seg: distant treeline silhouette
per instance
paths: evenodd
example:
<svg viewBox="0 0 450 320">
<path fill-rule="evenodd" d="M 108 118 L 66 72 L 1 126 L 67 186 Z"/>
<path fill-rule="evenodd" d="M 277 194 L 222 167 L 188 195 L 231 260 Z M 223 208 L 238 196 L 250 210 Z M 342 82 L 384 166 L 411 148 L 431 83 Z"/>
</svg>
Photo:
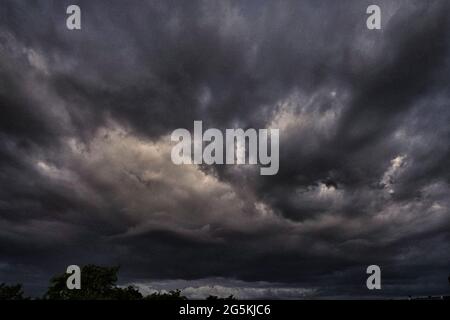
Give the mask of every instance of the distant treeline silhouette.
<svg viewBox="0 0 450 320">
<path fill-rule="evenodd" d="M 87 265 L 81 268 L 82 280 L 82 284 L 81 289 L 75 289 L 69 290 L 66 285 L 69 274 L 65 273 L 52 277 L 48 288 L 45 294 L 41 297 L 34 298 L 25 296 L 22 284 L 8 285 L 4 283 L 0 283 L 0 301 L 3 300 L 187 300 L 188 298 L 182 295 L 181 289 L 176 290 L 155 292 L 144 296 L 136 287 L 132 286 L 123 287 L 116 284 L 118 279 L 117 274 L 120 267 L 105 267 L 93 265 Z M 205 300 L 237 300 L 231 295 L 225 298 L 221 298 L 217 296 L 210 295 Z M 446 299 L 450 298 L 449 296 L 428 296 L 424 297 L 419 297 L 414 299 Z M 448 279 L 450 285 L 450 275 Z"/>
<path fill-rule="evenodd" d="M 38 300 L 187 300 L 187 298 L 181 294 L 181 290 L 173 290 L 166 292 L 160 291 L 145 296 L 134 286 L 121 287 L 116 284 L 118 279 L 117 274 L 120 267 L 105 267 L 93 265 L 87 265 L 81 268 L 82 280 L 82 284 L 81 289 L 75 289 L 69 290 L 66 284 L 69 274 L 65 273 L 51 277 L 49 288 L 43 296 L 39 298 L 34 298 Z M 8 285 L 0 283 L 0 300 L 29 300 L 34 299 L 25 296 L 22 284 Z M 216 296 L 210 296 L 205 299 L 212 300 L 223 299 Z M 228 299 L 234 300 L 234 296 L 230 296 L 224 299 Z"/>
</svg>

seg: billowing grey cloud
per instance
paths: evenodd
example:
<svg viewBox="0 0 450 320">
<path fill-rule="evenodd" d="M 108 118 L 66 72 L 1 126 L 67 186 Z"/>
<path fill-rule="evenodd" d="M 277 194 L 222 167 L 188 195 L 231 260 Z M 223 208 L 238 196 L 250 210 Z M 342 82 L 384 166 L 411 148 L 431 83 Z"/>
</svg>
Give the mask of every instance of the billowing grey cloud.
<svg viewBox="0 0 450 320">
<path fill-rule="evenodd" d="M 450 223 L 450 170 L 449 51 L 449 6 L 446 1 L 397 1 L 378 1 L 382 11 L 382 30 L 372 31 L 365 27 L 367 1 L 222 1 L 77 1 L 82 9 L 82 31 L 68 31 L 65 26 L 65 9 L 73 1 L 4 1 L 0 21 L 0 221 L 0 281 L 21 281 L 34 293 L 42 292 L 50 275 L 74 263 L 121 264 L 121 283 L 155 284 L 183 284 L 193 298 L 211 292 L 239 294 L 243 297 L 281 297 L 285 298 L 369 296 L 375 294 L 365 289 L 366 267 L 372 263 L 382 266 L 383 290 L 375 295 L 388 296 L 442 294 L 448 290 Z M 280 128 L 280 170 L 276 176 L 260 176 L 254 166 L 174 166 L 170 160 L 170 133 L 177 128 L 192 128 L 193 120 L 202 120 L 206 127 Z"/>
</svg>

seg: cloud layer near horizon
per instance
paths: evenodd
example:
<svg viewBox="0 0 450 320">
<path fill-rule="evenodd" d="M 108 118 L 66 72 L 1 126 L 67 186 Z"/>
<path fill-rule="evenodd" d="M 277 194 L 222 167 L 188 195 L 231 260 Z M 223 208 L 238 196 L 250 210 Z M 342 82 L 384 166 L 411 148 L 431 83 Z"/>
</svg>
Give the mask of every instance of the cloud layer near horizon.
<svg viewBox="0 0 450 320">
<path fill-rule="evenodd" d="M 50 274 L 63 271 L 68 264 L 121 264 L 123 282 L 200 280 L 199 289 L 220 278 L 231 286 L 247 286 L 247 296 L 281 294 L 292 298 L 291 293 L 260 288 L 293 288 L 294 295 L 349 296 L 365 295 L 365 268 L 372 263 L 382 266 L 384 295 L 435 294 L 445 293 L 450 259 L 450 169 L 449 21 L 449 7 L 446 1 L 379 1 L 383 14 L 382 31 L 368 31 L 365 26 L 367 1 L 127 1 L 77 1 L 82 9 L 82 31 L 68 31 L 65 27 L 67 1 L 5 1 L 0 16 L 0 215 L 0 281 L 21 281 L 38 292 L 44 287 Z M 255 166 L 174 166 L 170 160 L 170 133 L 177 128 L 192 129 L 194 120 L 202 120 L 205 127 L 228 128 L 280 128 L 280 172 L 275 176 L 260 176 Z"/>
</svg>

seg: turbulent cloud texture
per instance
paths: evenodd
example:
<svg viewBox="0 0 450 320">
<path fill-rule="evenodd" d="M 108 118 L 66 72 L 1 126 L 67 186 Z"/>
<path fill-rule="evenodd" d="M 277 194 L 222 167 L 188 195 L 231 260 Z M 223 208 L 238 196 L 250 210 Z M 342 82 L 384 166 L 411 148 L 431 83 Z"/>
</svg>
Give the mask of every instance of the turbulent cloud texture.
<svg viewBox="0 0 450 320">
<path fill-rule="evenodd" d="M 43 292 L 50 274 L 64 271 L 67 264 L 121 265 L 121 282 L 138 284 L 142 290 L 181 288 L 191 297 L 232 294 L 245 298 L 276 298 L 427 295 L 448 293 L 447 277 L 450 272 L 450 99 L 449 4 L 445 1 L 377 1 L 382 11 L 382 30 L 366 29 L 366 7 L 374 1 L 76 1 L 82 11 L 82 30 L 67 31 L 65 9 L 74 1 L 5 1 L 1 3 L 0 27 L 0 281 L 21 282 L 33 293 Z M 207 128 L 280 128 L 280 169 L 276 176 L 260 176 L 258 166 L 175 166 L 170 160 L 170 133 L 176 128 L 192 129 L 194 120 L 201 120 Z M 381 266 L 383 291 L 374 293 L 365 289 L 366 267 L 373 264 Z"/>
</svg>

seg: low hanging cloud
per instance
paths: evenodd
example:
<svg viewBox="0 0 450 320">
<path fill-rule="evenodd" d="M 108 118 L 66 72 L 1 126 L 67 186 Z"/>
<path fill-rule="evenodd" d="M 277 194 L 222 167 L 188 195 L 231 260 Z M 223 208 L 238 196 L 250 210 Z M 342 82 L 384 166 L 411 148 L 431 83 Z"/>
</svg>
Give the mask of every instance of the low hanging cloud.
<svg viewBox="0 0 450 320">
<path fill-rule="evenodd" d="M 296 299 L 313 298 L 317 296 L 317 289 L 311 288 L 285 287 L 276 283 L 269 283 L 261 281 L 257 282 L 248 282 L 230 279 L 218 278 L 205 278 L 207 279 L 190 280 L 192 281 L 180 280 L 157 281 L 146 283 L 130 283 L 144 295 L 150 295 L 154 293 L 166 293 L 172 290 L 180 290 L 182 295 L 186 296 L 189 299 L 205 299 L 211 296 L 222 298 L 227 298 L 231 296 L 237 299 Z"/>
</svg>

